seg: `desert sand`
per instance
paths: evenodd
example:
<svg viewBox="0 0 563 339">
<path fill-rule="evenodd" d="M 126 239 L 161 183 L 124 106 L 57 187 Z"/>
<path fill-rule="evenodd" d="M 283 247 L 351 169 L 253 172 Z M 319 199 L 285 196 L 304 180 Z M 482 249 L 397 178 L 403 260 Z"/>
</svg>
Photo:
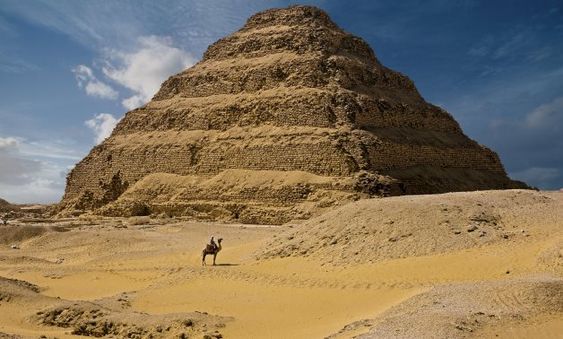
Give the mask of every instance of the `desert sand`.
<svg viewBox="0 0 563 339">
<path fill-rule="evenodd" d="M 87 216 L 72 219 L 44 220 L 37 219 L 13 220 L 0 230 L 0 327 L 1 337 L 13 335 L 36 338 L 40 336 L 64 338 L 81 335 L 124 337 L 267 338 L 414 338 L 474 337 L 479 338 L 554 338 L 563 333 L 563 193 L 509 190 L 395 197 L 354 202 L 300 224 L 276 226 L 206 223 L 182 219 L 106 218 Z M 223 238 L 223 249 L 217 257 L 217 266 L 201 266 L 201 251 L 211 236 Z"/>
</svg>

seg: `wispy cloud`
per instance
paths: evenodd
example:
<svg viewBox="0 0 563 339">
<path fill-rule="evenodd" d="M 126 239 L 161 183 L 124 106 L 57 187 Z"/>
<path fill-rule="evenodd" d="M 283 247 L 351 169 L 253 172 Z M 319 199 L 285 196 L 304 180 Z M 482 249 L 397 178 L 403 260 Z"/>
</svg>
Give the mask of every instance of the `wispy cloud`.
<svg viewBox="0 0 563 339">
<path fill-rule="evenodd" d="M 529 61 L 536 62 L 540 62 L 552 56 L 554 52 L 552 47 L 550 46 L 544 46 L 546 47 L 542 47 L 535 49 L 531 50 L 528 54 L 527 58 Z"/>
<path fill-rule="evenodd" d="M 123 106 L 130 110 L 136 108 L 149 101 L 158 90 L 163 81 L 170 76 L 194 64 L 196 59 L 189 53 L 179 48 L 173 46 L 173 41 L 170 37 L 146 36 L 138 39 L 138 46 L 131 52 L 127 52 L 114 50 L 109 52 L 109 59 L 106 66 L 102 69 L 106 76 L 122 86 L 132 91 L 134 94 L 122 101 Z"/>
<path fill-rule="evenodd" d="M 32 23 L 44 26 L 48 28 L 62 33 L 85 45 L 96 46 L 102 42 L 104 38 L 109 36 L 109 31 L 117 27 L 104 27 L 105 19 L 113 20 L 117 20 L 118 13 L 111 11 L 116 7 L 113 2 L 107 2 L 99 3 L 76 1 L 58 1 L 56 4 L 50 1 L 42 0 L 32 2 L 5 0 L 2 6 L 4 11 L 17 15 Z M 104 21 L 99 19 L 104 17 Z"/>
<path fill-rule="evenodd" d="M 26 159 L 6 152 L 0 152 L 0 184 L 19 185 L 24 184 L 32 180 L 31 177 L 39 172 L 41 168 L 41 164 L 39 161 Z"/>
<path fill-rule="evenodd" d="M 504 58 L 508 56 L 512 56 L 519 53 L 529 45 L 533 38 L 532 34 L 526 31 L 524 32 L 519 32 L 505 40 L 506 41 L 501 41 L 500 45 L 496 47 L 494 51 L 491 55 L 492 59 L 497 59 Z"/>
<path fill-rule="evenodd" d="M 515 30 L 504 32 L 495 36 L 489 34 L 473 45 L 468 51 L 468 55 L 479 58 L 486 58 L 493 62 L 499 62 L 503 60 L 524 61 L 538 63 L 554 55 L 554 49 L 548 42 L 541 39 L 541 32 L 534 27 L 522 27 Z"/>
<path fill-rule="evenodd" d="M 85 46 L 98 51 L 102 48 L 131 47 L 137 37 L 154 34 L 172 36 L 183 44 L 185 48 L 201 53 L 206 46 L 241 24 L 246 17 L 260 9 L 283 5 L 285 1 L 264 2 L 256 0 L 206 1 L 191 0 L 149 1 L 124 0 L 90 1 L 59 0 L 55 2 L 47 0 L 26 1 L 14 0 L 3 0 L 2 11 L 16 15 L 36 25 L 41 25 L 62 33 Z"/>
<path fill-rule="evenodd" d="M 22 165 L 25 160 L 17 159 L 20 167 L 17 167 L 17 172 L 22 173 L 26 173 L 18 175 L 23 181 L 15 181 L 13 176 L 10 182 L 6 182 L 0 181 L 0 191 L 3 198 L 14 203 L 55 203 L 60 200 L 64 191 L 65 183 L 65 177 L 68 171 L 65 168 L 49 162 L 32 162 L 35 168 L 28 165 Z"/>
<path fill-rule="evenodd" d="M 488 55 L 491 54 L 491 50 L 495 47 L 494 46 L 495 41 L 493 36 L 489 35 L 484 38 L 478 43 L 471 47 L 468 52 L 469 55 L 479 57 L 483 57 Z"/>
<path fill-rule="evenodd" d="M 33 141 L 23 139 L 19 146 L 20 151 L 22 155 L 36 159 L 72 161 L 78 161 L 83 157 L 83 153 L 73 148 L 73 145 L 69 145 L 61 141 L 53 140 L 45 141 L 47 140 Z"/>
<path fill-rule="evenodd" d="M 500 118 L 495 118 L 490 121 L 489 127 L 498 132 L 507 128 L 514 132 L 515 129 L 526 130 L 532 132 L 539 131 L 545 136 L 559 133 L 562 129 L 563 123 L 563 97 L 557 97 L 549 102 L 542 104 L 523 115 L 523 119 L 513 119 L 512 117 Z"/>
<path fill-rule="evenodd" d="M 92 69 L 84 65 L 79 65 L 72 69 L 73 74 L 74 73 L 79 87 L 85 90 L 86 93 L 91 96 L 106 99 L 111 99 L 115 100 L 118 96 L 118 92 L 113 89 L 112 87 L 101 81 L 94 75 Z"/>
<path fill-rule="evenodd" d="M 38 157 L 46 159 L 78 160 L 82 157 L 81 153 L 73 149 L 72 146 L 57 140 L 46 140 L 34 141 L 21 137 L 8 136 L 10 137 L 0 137 L 0 151 L 4 152 L 4 154 L 10 153 L 12 154 L 16 153 L 28 158 L 33 157 Z"/>
<path fill-rule="evenodd" d="M 38 69 L 38 66 L 26 61 L 21 59 L 21 58 L 14 55 L 9 55 L 0 51 L 0 72 L 11 73 L 21 73 L 29 71 L 33 71 Z"/>
<path fill-rule="evenodd" d="M 523 102 L 533 102 L 528 99 L 532 97 L 540 99 L 540 96 L 551 91 L 563 82 L 563 68 L 535 72 L 531 73 L 527 72 L 513 72 L 509 74 L 504 73 L 495 78 L 488 81 L 479 80 L 478 85 L 474 88 L 465 90 L 461 93 L 455 95 L 451 95 L 444 100 L 447 109 L 454 113 L 458 118 L 467 119 L 482 118 L 484 113 L 489 121 L 501 115 L 507 115 L 511 120 L 524 119 L 528 112 L 519 104 Z M 513 110 L 516 105 L 517 111 Z M 521 80 L 526 78 L 526 82 Z"/>
<path fill-rule="evenodd" d="M 484 62 L 482 70 L 491 72 L 487 79 L 479 78 L 472 79 L 472 86 L 464 86 L 458 91 L 451 91 L 443 100 L 445 106 L 460 122 L 467 134 L 498 152 L 507 170 L 517 178 L 541 188 L 552 188 L 561 184 L 563 177 L 550 176 L 534 177 L 538 170 L 528 170 L 532 168 L 563 168 L 563 159 L 556 154 L 563 154 L 563 140 L 561 136 L 563 125 L 563 100 L 560 89 L 563 82 L 563 68 L 556 63 L 546 63 L 533 67 L 523 58 L 516 61 L 514 67 L 505 62 L 501 63 Z M 522 62 L 526 65 L 519 66 Z"/>
<path fill-rule="evenodd" d="M 70 153 L 44 141 L 42 146 L 20 137 L 9 136 L 11 137 L 0 137 L 0 193 L 2 197 L 12 202 L 21 203 L 28 202 L 51 203 L 59 200 L 64 189 L 65 177 L 70 160 L 60 154 Z M 42 160 L 34 155 L 43 152 Z M 45 150 L 50 150 L 55 154 L 48 154 Z"/>
<path fill-rule="evenodd" d="M 535 109 L 527 115 L 524 123 L 526 127 L 531 128 L 554 128 L 560 130 L 563 126 L 563 97 L 559 97 L 546 104 L 541 105 Z"/>
<path fill-rule="evenodd" d="M 116 119 L 113 115 L 106 113 L 100 113 L 92 119 L 86 121 L 85 125 L 93 131 L 95 135 L 95 140 L 96 144 L 100 143 L 104 140 L 111 135 L 111 133 L 119 121 L 119 119 Z"/>
<path fill-rule="evenodd" d="M 9 137 L 3 138 L 0 137 L 0 150 L 8 150 L 13 149 L 17 147 L 19 143 L 17 139 L 13 137 Z"/>
</svg>

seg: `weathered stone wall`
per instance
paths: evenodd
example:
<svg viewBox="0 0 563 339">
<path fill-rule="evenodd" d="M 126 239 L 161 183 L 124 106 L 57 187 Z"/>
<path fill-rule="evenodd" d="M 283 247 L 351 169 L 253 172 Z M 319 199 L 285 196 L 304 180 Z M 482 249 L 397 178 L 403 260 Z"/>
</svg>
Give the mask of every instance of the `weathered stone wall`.
<svg viewBox="0 0 563 339">
<path fill-rule="evenodd" d="M 69 177 L 69 188 L 66 193 L 68 198 L 72 198 L 87 190 L 97 195 L 102 195 L 104 186 L 119 172 L 122 181 L 131 184 L 151 173 L 172 173 L 184 175 L 195 174 L 211 175 L 227 169 L 275 170 L 280 171 L 304 171 L 326 176 L 348 176 L 362 169 L 387 174 L 390 170 L 420 166 L 428 166 L 444 168 L 469 168 L 504 175 L 504 171 L 496 155 L 489 150 L 477 147 L 451 147 L 394 143 L 384 139 L 373 138 L 371 144 L 350 134 L 340 133 L 329 136 L 297 135 L 289 136 L 277 135 L 269 140 L 263 137 L 254 139 L 242 140 L 236 137 L 228 139 L 216 138 L 209 141 L 201 139 L 190 142 L 182 141 L 181 137 L 174 143 L 165 142 L 160 143 L 147 139 L 145 145 L 131 142 L 117 143 L 107 142 L 93 150 L 90 156 L 77 165 Z M 152 137 L 158 141 L 158 134 Z M 90 180 L 93 176 L 98 180 Z"/>
<path fill-rule="evenodd" d="M 182 142 L 180 138 L 177 143 L 162 143 L 138 145 L 130 143 L 114 144 L 110 141 L 94 149 L 90 155 L 75 167 L 69 176 L 67 189 L 65 198 L 74 198 L 87 189 L 98 196 L 103 194 L 103 183 L 109 182 L 118 171 L 122 180 L 131 184 L 151 173 L 172 173 L 184 175 L 193 174 L 215 174 L 223 170 L 240 168 L 256 170 L 301 171 L 330 176 L 343 176 L 353 174 L 357 169 L 354 159 L 326 137 L 318 137 L 311 140 L 300 140 L 295 135 L 293 140 L 253 142 L 245 142 L 236 138 L 232 139 L 214 140 L 210 143 L 200 139 L 193 143 Z"/>
<path fill-rule="evenodd" d="M 259 97 L 246 93 L 187 99 L 170 99 L 148 104 L 145 108 L 130 112 L 116 130 L 115 134 L 123 134 L 141 131 L 166 130 L 225 130 L 232 127 L 268 124 L 276 126 L 304 126 L 330 128 L 336 128 L 343 124 L 349 124 L 361 129 L 392 127 L 405 127 L 424 130 L 434 130 L 460 134 L 461 130 L 458 125 L 448 113 L 432 105 L 419 103 L 414 105 L 392 102 L 383 98 L 377 99 L 364 95 L 359 95 L 347 92 L 331 92 L 327 90 L 307 88 L 284 88 L 261 92 Z"/>
<path fill-rule="evenodd" d="M 223 60 L 238 57 L 254 58 L 287 51 L 299 54 L 314 53 L 321 53 L 333 55 L 342 54 L 375 64 L 379 64 L 371 48 L 361 39 L 343 32 L 333 24 L 328 26 L 322 23 L 312 21 L 308 23 L 304 22 L 294 25 L 282 25 L 268 29 L 257 29 L 240 31 L 222 39 L 211 45 L 203 55 L 203 61 L 214 60 Z"/>
<path fill-rule="evenodd" d="M 376 194 L 385 195 L 391 193 L 394 183 L 385 178 L 372 175 L 364 172 L 353 177 L 324 177 L 304 172 L 237 170 L 226 170 L 214 176 L 182 176 L 159 173 L 148 175 L 131 187 L 117 200 L 101 208 L 98 213 L 111 216 L 116 215 L 127 216 L 151 214 L 174 216 L 191 216 L 195 218 L 249 223 L 278 224 L 298 219 L 307 219 L 327 208 Z M 363 182 L 364 186 L 374 184 L 371 191 L 359 192 L 356 188 L 359 182 Z"/>
<path fill-rule="evenodd" d="M 381 172 L 399 168 L 407 168 L 415 166 L 429 166 L 443 168 L 468 168 L 503 174 L 505 173 L 503 168 L 497 156 L 491 151 L 474 147 L 456 148 L 437 147 L 425 145 L 399 144 L 395 144 L 388 142 L 384 142 L 376 148 L 370 150 L 370 162 L 372 167 Z"/>
</svg>

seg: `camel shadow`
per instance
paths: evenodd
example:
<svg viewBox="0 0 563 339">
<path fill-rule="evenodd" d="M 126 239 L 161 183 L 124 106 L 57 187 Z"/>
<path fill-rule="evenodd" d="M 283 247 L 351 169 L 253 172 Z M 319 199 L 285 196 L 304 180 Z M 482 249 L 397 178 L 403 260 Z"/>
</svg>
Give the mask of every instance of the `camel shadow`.
<svg viewBox="0 0 563 339">
<path fill-rule="evenodd" d="M 229 263 L 219 263 L 214 266 L 216 266 L 225 267 L 238 266 L 241 264 Z"/>
</svg>

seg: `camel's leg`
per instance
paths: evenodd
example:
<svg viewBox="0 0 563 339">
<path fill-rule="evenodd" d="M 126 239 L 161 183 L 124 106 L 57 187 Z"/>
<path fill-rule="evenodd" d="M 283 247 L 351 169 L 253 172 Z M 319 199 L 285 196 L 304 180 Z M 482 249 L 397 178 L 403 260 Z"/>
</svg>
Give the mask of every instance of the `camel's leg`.
<svg viewBox="0 0 563 339">
<path fill-rule="evenodd" d="M 206 266 L 206 264 L 205 260 L 207 253 L 204 251 L 202 254 L 202 266 Z"/>
<path fill-rule="evenodd" d="M 213 256 L 213 266 L 217 265 L 216 264 L 215 262 L 217 254 L 218 253 L 214 253 Z"/>
</svg>

